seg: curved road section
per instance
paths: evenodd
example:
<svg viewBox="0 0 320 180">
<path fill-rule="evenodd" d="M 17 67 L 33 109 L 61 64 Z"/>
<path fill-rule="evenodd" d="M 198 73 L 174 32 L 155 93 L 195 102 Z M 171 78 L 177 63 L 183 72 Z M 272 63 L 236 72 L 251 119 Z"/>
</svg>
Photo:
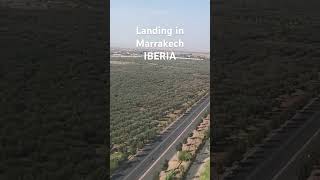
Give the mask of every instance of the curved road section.
<svg viewBox="0 0 320 180">
<path fill-rule="evenodd" d="M 111 176 L 111 180 L 151 180 L 155 179 L 158 175 L 162 168 L 165 162 L 171 158 L 176 152 L 176 148 L 184 139 L 188 137 L 201 121 L 204 114 L 209 111 L 210 105 L 210 96 L 205 96 L 200 100 L 187 112 L 182 116 L 175 121 L 164 133 L 156 137 L 152 143 L 146 145 L 141 152 L 138 153 L 133 159 L 129 161 L 120 169 Z"/>
</svg>

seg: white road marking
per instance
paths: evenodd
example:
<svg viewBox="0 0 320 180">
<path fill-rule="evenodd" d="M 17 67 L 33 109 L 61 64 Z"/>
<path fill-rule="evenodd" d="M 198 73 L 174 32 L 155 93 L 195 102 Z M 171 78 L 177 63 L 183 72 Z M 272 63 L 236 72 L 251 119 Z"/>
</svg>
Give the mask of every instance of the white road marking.
<svg viewBox="0 0 320 180">
<path fill-rule="evenodd" d="M 319 136 L 320 130 L 319 128 L 318 131 L 303 145 L 301 149 L 297 152 L 296 153 L 279 172 L 271 179 L 273 180 L 277 180 L 279 177 L 288 166 L 295 160 L 298 156 L 311 142 L 318 134 Z"/>
<path fill-rule="evenodd" d="M 309 103 L 302 108 L 303 109 L 299 111 L 289 120 L 296 118 L 298 115 L 298 113 L 302 113 L 317 100 L 320 98 L 320 96 L 316 96 L 318 97 L 313 98 Z M 262 167 L 264 166 L 260 164 L 256 169 L 252 172 L 251 173 L 246 179 L 251 179 L 254 174 L 255 174 L 259 171 L 260 167 Z M 289 139 L 289 140 L 286 141 L 285 146 L 284 145 L 281 149 L 287 145 L 291 140 L 295 138 L 295 136 L 291 136 Z M 311 119 L 309 119 L 309 121 L 304 123 L 303 126 L 303 127 L 307 126 L 307 125 Z M 271 161 L 272 159 L 271 155 L 265 162 Z M 303 131 L 303 130 L 302 126 L 301 129 L 296 132 L 295 134 L 299 133 L 299 132 Z M 274 175 L 273 177 L 275 177 Z M 272 180 L 274 180 L 273 178 Z"/>
<path fill-rule="evenodd" d="M 157 150 L 161 145 L 163 143 L 171 136 L 169 136 L 164 140 L 163 141 L 163 142 L 159 144 L 156 148 L 152 149 L 154 150 L 152 151 L 151 152 L 143 161 L 138 164 L 140 165 L 137 165 L 125 178 L 124 176 L 124 180 L 128 178 L 142 163 L 143 165 L 143 162 L 147 160 L 149 156 L 151 156 L 153 152 Z M 181 123 L 177 128 L 177 129 L 183 125 L 183 123 Z M 204 111 L 202 111 L 198 114 L 202 114 L 200 113 Z M 204 108 L 205 109 L 209 104 Z M 191 113 L 194 114 L 194 112 Z"/>
<path fill-rule="evenodd" d="M 140 180 L 142 180 L 144 177 L 152 168 L 160 159 L 175 143 L 182 135 L 192 124 L 200 115 L 210 104 L 209 104 L 207 105 L 206 105 L 204 109 L 194 118 L 191 122 L 180 134 L 175 140 L 175 141 L 170 144 L 170 145 L 159 157 L 149 168 L 139 179 Z"/>
</svg>

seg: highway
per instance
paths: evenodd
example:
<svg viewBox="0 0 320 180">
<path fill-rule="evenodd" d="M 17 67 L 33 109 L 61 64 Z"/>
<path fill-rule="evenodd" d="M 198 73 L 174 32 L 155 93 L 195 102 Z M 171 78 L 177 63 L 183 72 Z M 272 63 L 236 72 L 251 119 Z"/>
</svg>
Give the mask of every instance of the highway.
<svg viewBox="0 0 320 180">
<path fill-rule="evenodd" d="M 258 145 L 252 153 L 241 161 L 239 163 L 237 167 L 232 170 L 234 171 L 223 179 L 228 180 L 298 180 L 304 164 L 305 160 L 309 158 L 310 154 L 319 150 L 320 134 L 320 98 L 314 98 L 311 102 L 295 115 L 292 119 L 289 120 L 277 130 L 273 131 L 269 137 L 267 137 L 263 144 Z"/>
<path fill-rule="evenodd" d="M 201 121 L 202 116 L 209 110 L 210 106 L 210 96 L 205 96 L 194 105 L 190 110 L 180 117 L 162 134 L 156 137 L 152 143 L 146 145 L 141 152 L 138 153 L 133 159 L 128 162 L 117 171 L 111 176 L 111 180 L 153 180 L 158 174 L 161 170 L 165 162 L 171 158 L 176 152 L 176 148 L 178 144 L 182 143 L 196 127 Z"/>
</svg>

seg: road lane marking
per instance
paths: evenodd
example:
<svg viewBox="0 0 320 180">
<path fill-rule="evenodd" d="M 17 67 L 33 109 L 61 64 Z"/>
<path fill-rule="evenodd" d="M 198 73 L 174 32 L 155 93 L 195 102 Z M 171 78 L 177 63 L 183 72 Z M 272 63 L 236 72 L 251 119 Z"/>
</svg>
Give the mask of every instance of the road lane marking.
<svg viewBox="0 0 320 180">
<path fill-rule="evenodd" d="M 175 132 L 173 131 L 172 130 L 171 134 L 166 137 L 156 148 L 154 148 L 152 152 L 144 158 L 144 160 L 139 163 L 129 174 L 125 176 L 123 180 L 127 179 L 142 163 L 143 165 L 143 162 L 147 160 L 152 154 L 153 153 L 167 140 L 172 136 L 169 136 L 173 133 Z M 174 130 L 176 130 L 181 127 L 184 123 L 183 122 Z M 189 115 L 191 116 L 196 112 L 194 111 Z M 209 104 L 204 108 L 205 109 Z M 201 103 L 200 106 L 201 108 Z M 202 111 L 199 113 L 200 114 Z M 204 101 L 206 101 L 205 99 Z"/>
<path fill-rule="evenodd" d="M 160 134 L 162 134 L 175 124 L 184 116 L 186 112 L 184 113 L 178 117 L 175 121 L 170 124 L 170 125 L 160 132 Z M 193 104 L 196 105 L 203 99 L 201 98 L 196 102 Z M 207 98 L 207 95 L 208 93 L 203 97 Z"/>
<path fill-rule="evenodd" d="M 315 113 L 310 119 L 305 122 L 304 123 L 294 134 L 295 135 L 291 135 L 287 141 L 286 140 L 285 145 L 278 147 L 281 149 L 279 150 L 284 149 L 284 147 L 288 145 L 294 138 L 295 140 L 296 135 L 303 131 L 304 129 L 312 120 L 316 115 Z M 262 167 L 265 166 L 266 163 L 272 161 L 272 156 L 271 154 L 265 161 L 256 167 L 255 168 L 249 175 L 250 176 L 246 177 L 247 180 L 252 179 L 253 176 L 257 174 Z M 310 100 L 310 102 L 301 109 L 303 110 L 299 110 L 290 120 L 294 119 L 294 118 L 298 117 L 299 113 L 303 113 L 305 109 L 306 109 L 310 106 L 316 101 L 320 98 L 320 96 L 319 96 Z M 283 125 L 279 128 L 278 129 L 282 128 Z M 270 135 L 271 134 L 267 135 L 270 136 Z"/>
<path fill-rule="evenodd" d="M 170 145 L 159 157 L 148 169 L 139 179 L 140 180 L 142 180 L 144 177 L 153 167 L 161 158 L 176 142 L 182 135 L 193 123 L 200 115 L 210 104 L 211 103 L 207 104 L 204 108 L 190 123 L 180 134 L 175 140 L 175 141 L 170 144 Z"/>
<path fill-rule="evenodd" d="M 279 172 L 271 179 L 273 180 L 277 180 L 279 177 L 288 166 L 295 160 L 298 156 L 311 142 L 316 136 L 320 134 L 320 129 L 318 129 L 316 133 L 301 147 L 299 151 L 295 153 L 295 154 Z"/>
</svg>

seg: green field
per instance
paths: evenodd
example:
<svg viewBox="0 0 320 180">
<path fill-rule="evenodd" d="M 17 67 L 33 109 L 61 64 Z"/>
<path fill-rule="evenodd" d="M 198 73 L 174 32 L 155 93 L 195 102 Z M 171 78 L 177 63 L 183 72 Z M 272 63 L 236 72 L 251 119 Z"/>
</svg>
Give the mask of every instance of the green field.
<svg viewBox="0 0 320 180">
<path fill-rule="evenodd" d="M 111 58 L 111 90 L 110 101 L 111 107 L 110 111 L 111 115 L 111 120 L 110 124 L 111 132 L 111 156 L 110 163 L 112 172 L 117 167 L 119 162 L 127 159 L 130 155 L 134 155 L 143 145 L 152 139 L 180 115 L 184 111 L 209 91 L 209 66 L 210 62 L 207 60 L 200 61 L 188 60 L 164 61 L 146 61 L 140 58 L 118 58 Z"/>
</svg>

